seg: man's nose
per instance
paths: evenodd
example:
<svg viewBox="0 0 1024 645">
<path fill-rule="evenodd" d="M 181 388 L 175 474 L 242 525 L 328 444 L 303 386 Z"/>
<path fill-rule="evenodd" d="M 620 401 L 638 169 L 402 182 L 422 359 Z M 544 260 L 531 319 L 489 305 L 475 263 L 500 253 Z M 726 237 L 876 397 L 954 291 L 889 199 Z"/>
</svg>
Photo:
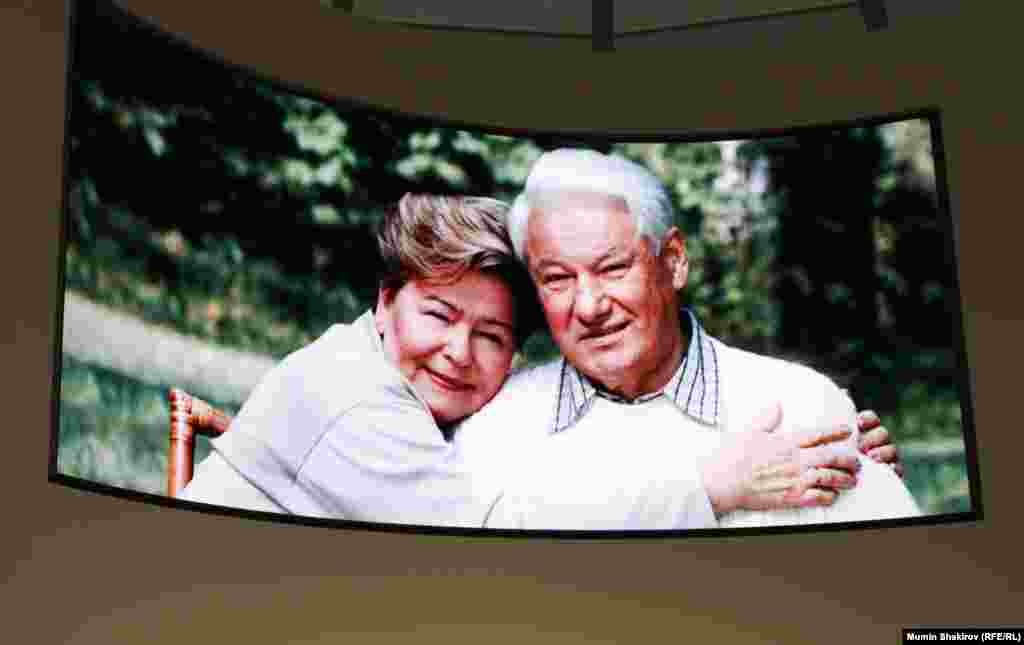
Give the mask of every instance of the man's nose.
<svg viewBox="0 0 1024 645">
<path fill-rule="evenodd" d="M 464 328 L 460 324 L 452 327 L 447 337 L 444 351 L 444 355 L 454 364 L 461 367 L 467 367 L 472 361 L 472 352 L 470 340 L 470 331 Z"/>
<path fill-rule="evenodd" d="M 592 278 L 579 278 L 577 284 L 577 291 L 575 299 L 575 312 L 580 321 L 586 324 L 598 323 L 609 314 L 611 310 L 609 301 L 600 283 Z"/>
</svg>

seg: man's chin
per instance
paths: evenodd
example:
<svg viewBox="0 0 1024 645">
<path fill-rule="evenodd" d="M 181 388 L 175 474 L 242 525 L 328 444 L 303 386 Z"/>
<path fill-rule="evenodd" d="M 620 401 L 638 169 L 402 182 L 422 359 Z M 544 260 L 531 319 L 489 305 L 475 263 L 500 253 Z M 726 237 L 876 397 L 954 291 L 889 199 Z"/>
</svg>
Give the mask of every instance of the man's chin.
<svg viewBox="0 0 1024 645">
<path fill-rule="evenodd" d="M 609 356 L 599 361 L 591 360 L 582 365 L 577 364 L 576 368 L 591 380 L 596 382 L 613 392 L 622 380 L 622 376 L 630 371 L 633 363 L 620 357 Z"/>
</svg>

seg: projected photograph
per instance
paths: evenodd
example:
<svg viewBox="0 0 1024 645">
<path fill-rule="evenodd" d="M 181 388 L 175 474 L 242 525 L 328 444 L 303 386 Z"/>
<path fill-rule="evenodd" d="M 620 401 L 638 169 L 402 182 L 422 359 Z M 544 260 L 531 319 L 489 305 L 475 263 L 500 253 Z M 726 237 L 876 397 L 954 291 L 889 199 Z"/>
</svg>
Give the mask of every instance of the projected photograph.
<svg viewBox="0 0 1024 645">
<path fill-rule="evenodd" d="M 700 123 L 680 123 L 675 132 L 620 134 L 503 129 L 385 110 L 339 95 L 331 96 L 224 61 L 106 1 L 74 1 L 68 87 L 61 299 L 51 479 L 67 485 L 210 512 L 235 511 L 373 529 L 601 535 L 905 525 L 979 519 L 977 470 L 953 226 L 945 186 L 938 110 L 768 131 L 700 135 Z M 352 72 L 354 61 L 338 61 L 338 78 Z"/>
</svg>

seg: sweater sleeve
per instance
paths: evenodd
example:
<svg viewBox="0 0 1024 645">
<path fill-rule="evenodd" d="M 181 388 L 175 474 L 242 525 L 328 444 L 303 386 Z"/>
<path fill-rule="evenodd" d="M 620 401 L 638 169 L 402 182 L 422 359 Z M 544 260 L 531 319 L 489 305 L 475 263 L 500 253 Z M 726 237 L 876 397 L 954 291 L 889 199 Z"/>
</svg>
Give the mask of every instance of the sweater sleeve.
<svg viewBox="0 0 1024 645">
<path fill-rule="evenodd" d="M 782 404 L 782 425 L 779 432 L 795 432 L 813 429 L 828 429 L 844 424 L 854 431 L 848 439 L 830 444 L 824 451 L 857 455 L 862 465 L 856 488 L 841 492 L 831 507 L 752 512 L 738 511 L 721 519 L 722 526 L 741 527 L 795 525 L 876 520 L 920 515 L 920 511 L 903 482 L 888 468 L 859 455 L 855 406 L 849 396 L 828 377 L 802 365 L 732 349 L 728 354 L 730 361 L 727 389 L 732 432 L 742 430 L 759 408 L 775 400 Z"/>
</svg>

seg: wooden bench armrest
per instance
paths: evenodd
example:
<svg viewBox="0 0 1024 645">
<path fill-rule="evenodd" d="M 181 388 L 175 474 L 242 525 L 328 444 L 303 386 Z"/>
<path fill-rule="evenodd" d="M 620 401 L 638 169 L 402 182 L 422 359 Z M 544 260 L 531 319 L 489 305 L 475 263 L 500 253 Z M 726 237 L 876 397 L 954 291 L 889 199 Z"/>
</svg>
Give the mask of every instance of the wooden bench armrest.
<svg viewBox="0 0 1024 645">
<path fill-rule="evenodd" d="M 170 419 L 167 495 L 175 498 L 192 478 L 194 465 L 195 434 L 211 437 L 221 436 L 228 428 L 232 420 L 230 416 L 206 402 L 178 388 L 173 388 L 169 391 Z"/>
</svg>

